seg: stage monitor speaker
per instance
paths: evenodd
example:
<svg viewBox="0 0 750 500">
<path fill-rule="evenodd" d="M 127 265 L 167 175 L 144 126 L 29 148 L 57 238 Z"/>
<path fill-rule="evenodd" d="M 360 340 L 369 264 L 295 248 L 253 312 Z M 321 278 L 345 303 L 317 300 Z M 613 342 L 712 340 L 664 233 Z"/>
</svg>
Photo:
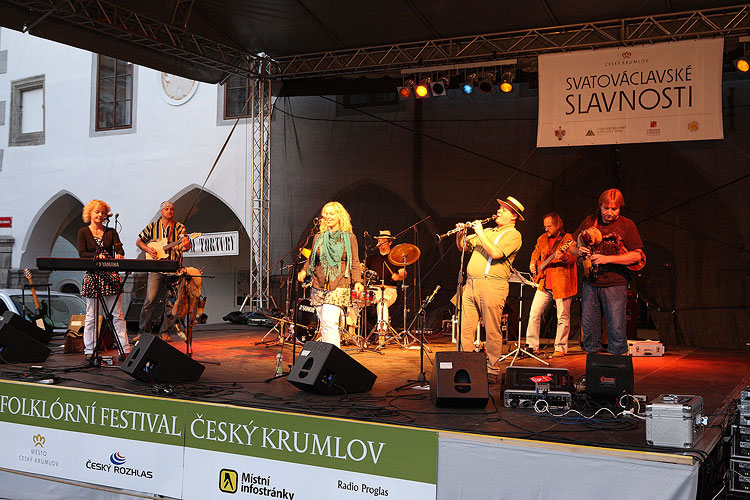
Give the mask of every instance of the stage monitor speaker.
<svg viewBox="0 0 750 500">
<path fill-rule="evenodd" d="M 120 369 L 135 378 L 144 382 L 186 382 L 195 381 L 199 379 L 205 367 L 199 363 L 162 340 L 156 336 L 148 334 L 143 334 L 138 342 L 133 348 L 121 366 Z"/>
<path fill-rule="evenodd" d="M 25 319 L 21 316 L 11 311 L 5 311 L 0 318 L 0 325 L 8 324 L 18 330 L 22 332 L 36 341 L 44 345 L 48 344 L 52 334 L 48 334 L 46 330 L 40 328 L 35 324 Z"/>
<path fill-rule="evenodd" d="M 305 344 L 291 369 L 287 379 L 290 383 L 303 390 L 325 395 L 348 394 L 369 391 L 373 386 L 377 376 L 339 348 L 331 344 L 317 341 L 310 341 Z"/>
<path fill-rule="evenodd" d="M 34 362 L 36 363 L 45 361 L 52 351 L 46 346 L 40 343 L 8 323 L 2 323 L 0 326 L 0 363 L 21 363 Z"/>
<path fill-rule="evenodd" d="M 435 361 L 432 380 L 430 384 L 430 395 L 434 405 L 440 407 L 472 407 L 481 408 L 485 407 L 489 399 L 489 392 L 486 357 L 484 353 L 473 352 L 444 351 L 435 353 Z"/>
<path fill-rule="evenodd" d="M 591 398 L 601 401 L 615 401 L 624 393 L 633 394 L 634 376 L 632 358 L 627 355 L 616 355 L 601 353 L 592 353 L 587 355 L 586 364 L 586 392 Z"/>
</svg>

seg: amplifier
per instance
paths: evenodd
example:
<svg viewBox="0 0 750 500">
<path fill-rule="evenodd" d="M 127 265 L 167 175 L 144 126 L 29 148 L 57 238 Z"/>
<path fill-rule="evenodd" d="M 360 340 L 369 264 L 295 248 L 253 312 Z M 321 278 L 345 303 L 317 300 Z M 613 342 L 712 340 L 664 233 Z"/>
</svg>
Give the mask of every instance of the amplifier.
<svg viewBox="0 0 750 500">
<path fill-rule="evenodd" d="M 750 493 L 750 460 L 731 458 L 730 461 L 730 472 L 731 470 L 729 490 L 731 492 L 737 492 L 746 494 Z"/>
<path fill-rule="evenodd" d="M 505 371 L 503 388 L 507 389 L 522 390 L 533 393 L 537 391 L 536 383 L 530 379 L 539 376 L 549 376 L 551 379 L 549 390 L 554 391 L 561 391 L 565 392 L 570 390 L 569 371 L 565 368 L 539 367 L 515 366 L 508 366 Z"/>
<path fill-rule="evenodd" d="M 506 389 L 503 395 L 505 407 L 514 408 L 533 408 L 534 404 L 539 400 L 546 400 L 549 405 L 549 410 L 566 410 L 570 409 L 572 402 L 572 396 L 570 392 L 564 391 L 559 391 L 537 392 L 533 390 L 513 389 Z"/>
<path fill-rule="evenodd" d="M 731 425 L 732 448 L 731 455 L 734 457 L 750 459 L 750 427 L 745 426 Z"/>
<path fill-rule="evenodd" d="M 646 442 L 651 445 L 685 448 L 693 448 L 702 436 L 706 419 L 703 415 L 704 402 L 702 396 L 686 395 L 674 395 L 668 394 L 659 396 L 646 406 Z"/>
</svg>

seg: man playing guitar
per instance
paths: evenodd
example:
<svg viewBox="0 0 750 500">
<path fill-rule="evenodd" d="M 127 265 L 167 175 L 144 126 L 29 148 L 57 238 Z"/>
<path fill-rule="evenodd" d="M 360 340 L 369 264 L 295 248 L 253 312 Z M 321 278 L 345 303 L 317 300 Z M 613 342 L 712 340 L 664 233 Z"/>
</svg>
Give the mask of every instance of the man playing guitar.
<svg viewBox="0 0 750 500">
<path fill-rule="evenodd" d="M 539 338 L 541 319 L 550 303 L 554 300 L 557 314 L 557 326 L 553 356 L 564 356 L 567 352 L 570 327 L 570 309 L 573 298 L 577 293 L 577 283 L 576 260 L 565 250 L 575 242 L 570 234 L 564 232 L 562 218 L 556 213 L 552 212 L 545 215 L 543 219 L 545 233 L 539 237 L 531 257 L 530 269 L 535 275 L 533 280 L 539 284 L 532 303 L 526 336 L 527 350 L 533 352 L 539 349 Z"/>
<path fill-rule="evenodd" d="M 180 240 L 180 244 L 172 246 L 167 251 L 168 259 L 177 261 L 181 265 L 183 252 L 189 250 L 191 246 L 184 224 L 174 220 L 174 204 L 169 201 L 163 201 L 160 207 L 161 217 L 144 228 L 136 241 L 136 246 L 155 259 L 159 257 L 159 251 L 149 244 L 153 242 L 160 241 L 164 243 L 163 248 Z M 131 342 L 137 341 L 143 333 L 151 333 L 155 307 L 168 282 L 164 274 L 151 272 L 148 277 L 146 297 L 141 311 L 139 323 L 139 333 Z M 170 307 L 166 303 L 161 328 L 162 338 L 168 341 L 170 330 L 174 323 L 174 316 Z"/>
</svg>

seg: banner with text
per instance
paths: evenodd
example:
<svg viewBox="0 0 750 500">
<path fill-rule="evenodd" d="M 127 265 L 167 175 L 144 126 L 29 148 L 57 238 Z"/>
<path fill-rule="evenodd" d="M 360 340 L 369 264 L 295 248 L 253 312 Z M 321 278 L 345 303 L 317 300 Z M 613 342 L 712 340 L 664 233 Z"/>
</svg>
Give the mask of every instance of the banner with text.
<svg viewBox="0 0 750 500">
<path fill-rule="evenodd" d="M 238 231 L 232 231 L 228 232 L 206 233 L 192 240 L 192 245 L 189 251 L 184 252 L 184 257 L 203 257 L 226 256 L 239 255 L 239 235 Z"/>
<path fill-rule="evenodd" d="M 224 406 L 188 403 L 186 438 L 184 499 L 219 498 L 220 491 L 227 498 L 285 498 L 291 500 L 339 499 L 377 496 L 416 499 L 434 499 L 436 495 L 438 432 L 320 417 L 314 417 Z"/>
<path fill-rule="evenodd" d="M 5 437 L 0 452 L 0 467 L 187 499 L 257 496 L 288 499 L 349 498 L 354 493 L 412 499 L 434 499 L 436 495 L 438 433 L 432 431 L 236 407 L 0 381 L 0 431 Z"/>
<path fill-rule="evenodd" d="M 623 143 L 723 139 L 721 104 L 721 71 L 723 56 L 723 38 L 692 40 L 539 56 L 539 109 L 537 147 L 545 147 Z"/>
<path fill-rule="evenodd" d="M 0 433 L 3 437 L 3 444 L 0 448 L 0 467 L 97 484 L 160 494 L 179 498 L 182 493 L 182 475 L 176 471 L 182 471 L 184 446 L 185 404 L 179 401 L 16 383 L 0 382 Z"/>
</svg>

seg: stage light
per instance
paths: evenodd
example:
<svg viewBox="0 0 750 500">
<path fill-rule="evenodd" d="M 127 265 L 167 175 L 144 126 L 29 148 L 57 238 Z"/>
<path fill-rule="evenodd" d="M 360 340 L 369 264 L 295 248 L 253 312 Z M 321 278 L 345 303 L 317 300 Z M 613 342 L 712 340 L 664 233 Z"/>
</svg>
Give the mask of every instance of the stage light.
<svg viewBox="0 0 750 500">
<path fill-rule="evenodd" d="M 502 73 L 502 79 L 499 87 L 502 92 L 507 93 L 512 92 L 513 88 L 514 72 L 510 70 L 507 70 Z"/>
<path fill-rule="evenodd" d="M 477 80 L 477 73 L 470 73 L 465 76 L 465 82 L 461 84 L 461 88 L 462 92 L 466 95 L 470 95 L 474 92 L 474 88 Z"/>
<path fill-rule="evenodd" d="M 441 76 L 436 81 L 431 83 L 431 90 L 432 96 L 442 96 L 446 95 L 449 83 L 449 79 L 445 76 Z"/>
<path fill-rule="evenodd" d="M 429 78 L 426 78 L 421 80 L 419 84 L 415 88 L 415 93 L 417 98 L 424 98 L 429 97 L 429 92 L 431 82 Z"/>
<path fill-rule="evenodd" d="M 412 95 L 414 88 L 414 83 L 415 83 L 413 78 L 409 78 L 403 81 L 403 86 L 397 88 L 398 95 L 402 99 L 408 99 Z"/>
<path fill-rule="evenodd" d="M 739 58 L 734 61 L 734 64 L 737 70 L 744 73 L 750 70 L 750 66 L 749 59 L 750 61 L 750 56 L 746 53 L 743 57 Z"/>
<path fill-rule="evenodd" d="M 481 93 L 488 94 L 492 93 L 493 91 L 495 75 L 491 73 L 484 73 L 479 79 L 477 83 L 478 88 Z"/>
</svg>

